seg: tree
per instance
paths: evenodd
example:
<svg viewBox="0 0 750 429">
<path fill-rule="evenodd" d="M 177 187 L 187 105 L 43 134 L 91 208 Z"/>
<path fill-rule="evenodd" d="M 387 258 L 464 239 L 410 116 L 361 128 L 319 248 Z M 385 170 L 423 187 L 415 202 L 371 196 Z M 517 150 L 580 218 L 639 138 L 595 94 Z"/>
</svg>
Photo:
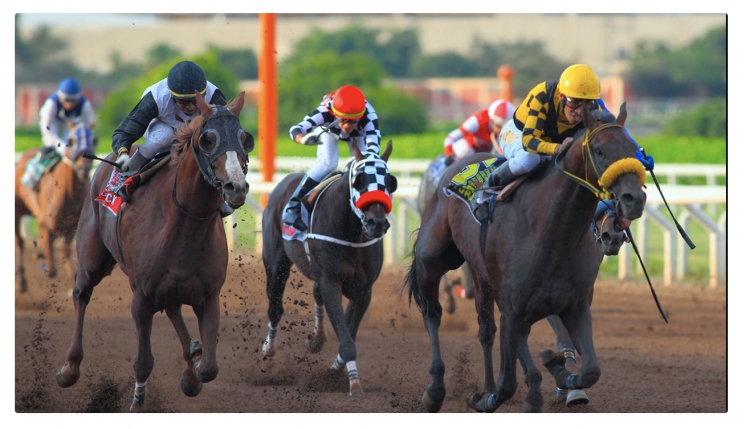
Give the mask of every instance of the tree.
<svg viewBox="0 0 750 429">
<path fill-rule="evenodd" d="M 182 52 L 178 49 L 173 48 L 166 43 L 161 43 L 152 47 L 147 51 L 146 56 L 146 68 L 151 68 L 161 64 L 173 57 L 181 56 Z"/>
<path fill-rule="evenodd" d="M 257 55 L 253 49 L 226 49 L 211 44 L 208 49 L 216 53 L 221 63 L 231 70 L 239 80 L 252 80 L 258 78 L 258 59 Z"/>
</svg>

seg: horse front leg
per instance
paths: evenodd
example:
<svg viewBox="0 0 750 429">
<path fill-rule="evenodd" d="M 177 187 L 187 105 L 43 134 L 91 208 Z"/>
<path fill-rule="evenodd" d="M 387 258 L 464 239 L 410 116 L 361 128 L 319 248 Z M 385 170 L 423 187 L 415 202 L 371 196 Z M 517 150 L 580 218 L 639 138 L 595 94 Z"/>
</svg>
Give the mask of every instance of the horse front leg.
<svg viewBox="0 0 750 429">
<path fill-rule="evenodd" d="M 577 373 L 575 354 L 575 348 L 568 332 L 558 315 L 551 315 L 546 318 L 556 335 L 556 343 L 558 351 L 563 353 L 565 360 L 565 368 L 572 373 Z M 584 390 L 580 389 L 560 389 L 559 386 L 556 390 L 556 400 L 561 400 L 564 396 L 566 399 L 566 405 L 569 407 L 579 404 L 588 404 L 589 400 Z"/>
<path fill-rule="evenodd" d="M 305 343 L 306 349 L 311 353 L 318 353 L 320 351 L 327 340 L 327 335 L 325 323 L 325 307 L 320 290 L 320 284 L 315 281 L 313 288 L 313 295 L 315 302 L 314 308 L 315 314 L 313 333 L 309 335 Z"/>
<path fill-rule="evenodd" d="M 362 287 L 362 293 L 350 300 L 346 310 L 346 324 L 354 346 L 356 347 L 356 338 L 359 326 L 371 302 L 372 290 L 372 284 Z M 355 362 L 350 365 L 347 361 L 347 367 L 350 386 L 350 396 L 360 396 L 363 392 Z M 339 355 L 333 365 L 335 366 L 339 361 Z M 355 287 L 356 291 L 361 288 Z"/>
<path fill-rule="evenodd" d="M 193 307 L 195 313 L 198 319 L 201 338 L 203 343 L 202 350 L 200 344 L 192 341 L 190 353 L 194 364 L 194 371 L 197 378 L 200 382 L 205 383 L 209 382 L 215 379 L 219 371 L 216 356 L 216 351 L 220 313 L 220 307 L 219 300 L 221 287 L 219 287 L 208 296 L 203 306 L 199 307 Z"/>
<path fill-rule="evenodd" d="M 195 397 L 201 392 L 203 384 L 197 378 L 194 372 L 193 357 L 193 353 L 197 353 L 195 342 L 192 341 L 181 313 L 181 304 L 173 307 L 166 307 L 166 313 L 176 331 L 181 344 L 183 357 L 187 364 L 187 366 L 182 375 L 180 381 L 180 387 L 184 394 L 189 397 Z"/>
<path fill-rule="evenodd" d="M 331 369 L 338 370 L 346 367 L 349 376 L 350 386 L 349 396 L 361 396 L 363 392 L 359 379 L 356 363 L 357 353 L 355 344 L 348 327 L 346 317 L 342 305 L 342 287 L 339 282 L 328 278 L 325 278 L 320 280 L 320 289 L 322 298 L 327 312 L 339 342 L 339 352 L 335 359 Z"/>
<path fill-rule="evenodd" d="M 131 312 L 136 328 L 138 339 L 138 348 L 133 366 L 136 380 L 133 400 L 129 411 L 136 411 L 145 404 L 146 390 L 147 381 L 153 369 L 154 359 L 151 350 L 150 338 L 152 329 L 154 311 L 152 301 L 140 294 L 139 290 L 134 294 L 131 306 Z"/>
<path fill-rule="evenodd" d="M 581 389 L 590 387 L 597 382 L 601 374 L 601 370 L 594 351 L 590 308 L 586 301 L 575 308 L 566 310 L 559 315 L 581 357 L 582 363 L 580 374 L 575 374 L 567 369 L 565 356 L 561 353 L 555 353 L 550 350 L 543 350 L 541 354 L 544 365 L 554 377 L 558 388 L 563 389 Z"/>
<path fill-rule="evenodd" d="M 528 338 L 530 331 L 530 325 L 527 330 L 523 331 L 520 339 L 519 346 L 518 357 L 525 375 L 525 382 L 529 390 L 524 402 L 524 412 L 534 412 L 538 413 L 543 411 L 543 406 L 544 402 L 541 390 L 542 375 L 536 366 L 528 346 Z"/>
<path fill-rule="evenodd" d="M 522 333 L 522 327 L 521 322 L 517 320 L 515 315 L 511 315 L 508 311 L 503 311 L 501 315 L 500 355 L 501 359 L 500 366 L 500 374 L 495 392 L 484 396 L 479 401 L 472 404 L 472 408 L 481 412 L 493 412 L 503 403 L 512 398 L 517 389 L 516 368 L 516 362 L 518 358 L 519 344 Z"/>
<path fill-rule="evenodd" d="M 474 392 L 470 393 L 470 398 L 476 395 L 482 396 L 485 393 L 493 392 L 496 387 L 494 376 L 492 357 L 492 349 L 497 329 L 494 312 L 495 305 L 491 292 L 491 286 L 485 282 L 479 283 L 473 273 L 474 284 L 481 285 L 481 289 L 475 297 L 475 306 L 477 313 L 477 318 L 479 327 L 478 334 L 479 341 L 483 350 L 484 359 L 485 377 L 483 391 L 482 393 Z"/>
<path fill-rule="evenodd" d="M 15 224 L 15 244 L 17 251 L 17 267 L 16 271 L 17 281 L 19 288 L 21 294 L 26 293 L 28 289 L 28 283 L 25 274 L 25 268 L 23 259 L 24 255 L 24 241 L 21 235 L 20 227 L 21 217 L 17 213 Z M 18 208 L 16 208 L 17 212 Z"/>
</svg>

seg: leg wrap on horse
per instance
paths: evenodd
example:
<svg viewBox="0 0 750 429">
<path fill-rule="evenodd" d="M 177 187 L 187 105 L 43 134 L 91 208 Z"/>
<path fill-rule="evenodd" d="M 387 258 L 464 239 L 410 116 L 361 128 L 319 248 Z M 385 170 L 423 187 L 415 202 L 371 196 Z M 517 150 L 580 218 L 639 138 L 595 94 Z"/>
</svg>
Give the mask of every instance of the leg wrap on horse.
<svg viewBox="0 0 750 429">
<path fill-rule="evenodd" d="M 331 369 L 338 370 L 342 368 L 345 364 L 345 363 L 338 353 L 333 364 L 332 363 Z"/>
<path fill-rule="evenodd" d="M 269 322 L 268 327 L 268 333 L 266 338 L 262 347 L 262 351 L 265 356 L 274 356 L 276 348 L 276 343 L 277 329 L 272 326 L 271 322 Z"/>
</svg>

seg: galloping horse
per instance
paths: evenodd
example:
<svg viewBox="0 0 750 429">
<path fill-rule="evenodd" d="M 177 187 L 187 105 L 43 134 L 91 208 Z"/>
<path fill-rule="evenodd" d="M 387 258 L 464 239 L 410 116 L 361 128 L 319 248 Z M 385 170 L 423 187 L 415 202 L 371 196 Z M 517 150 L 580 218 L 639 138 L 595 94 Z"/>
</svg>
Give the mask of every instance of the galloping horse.
<svg viewBox="0 0 750 429">
<path fill-rule="evenodd" d="M 583 389 L 597 383 L 601 372 L 593 346 L 590 306 L 601 257 L 589 228 L 599 198 L 615 198 L 617 217 L 629 220 L 639 218 L 643 213 L 646 198 L 643 189 L 645 171 L 635 156 L 635 148 L 623 131 L 626 112 L 624 104 L 616 121 L 605 123 L 597 119 L 588 109 L 584 109 L 585 133 L 578 134 L 570 148 L 529 175 L 509 201 L 497 205 L 486 228 L 486 246 L 480 245 L 482 231 L 462 200 L 439 193 L 431 200 L 430 215 L 423 218 L 413 250 L 414 258 L 404 282 L 409 291 L 409 299 L 415 301 L 421 310 L 430 339 L 431 359 L 429 369 L 432 379 L 422 397 L 423 406 L 430 412 L 440 411 L 445 395 L 444 375 L 445 366 L 441 358 L 438 335 L 442 309 L 438 300 L 440 278 L 446 270 L 458 268 L 465 260 L 469 262 L 477 286 L 475 301 L 479 324 L 479 338 L 484 352 L 485 374 L 484 392 L 469 394 L 469 406 L 478 411 L 491 412 L 513 396 L 517 388 L 516 359 L 521 361 L 529 391 L 524 404 L 524 411 L 541 411 L 543 403 L 540 387 L 542 377 L 530 354 L 527 341 L 532 324 L 550 315 L 558 314 L 582 360 L 580 375 L 566 370 L 564 354 L 543 350 L 541 358 L 561 389 Z M 501 371 L 496 385 L 493 377 L 491 350 L 496 330 L 493 301 L 501 312 Z M 485 153 L 466 158 L 450 167 L 441 179 L 441 188 L 449 184 L 453 176 L 467 166 L 489 158 Z"/>
<path fill-rule="evenodd" d="M 359 325 L 371 301 L 372 287 L 379 276 L 383 260 L 383 245 L 381 240 L 390 225 L 386 217 L 390 209 L 390 195 L 396 190 L 397 181 L 388 171 L 386 163 L 393 147 L 390 141 L 381 159 L 366 159 L 355 144 L 351 147 L 356 158 L 348 164 L 344 173 L 326 180 L 307 197 L 305 204 L 311 207 L 310 223 L 305 241 L 287 240 L 282 237 L 282 217 L 283 209 L 303 175 L 297 173 L 286 176 L 272 192 L 262 218 L 263 240 L 263 260 L 267 277 L 269 330 L 262 349 L 264 356 L 273 356 L 276 351 L 277 328 L 284 311 L 282 299 L 292 263 L 308 278 L 314 281 L 313 294 L 315 301 L 315 321 L 313 333 L 304 344 L 309 352 L 318 354 L 327 338 L 324 316 L 326 310 L 339 341 L 339 352 L 333 364 L 332 369 L 347 368 L 350 384 L 350 396 L 363 395 L 356 365 L 357 355 L 355 341 Z M 342 303 L 342 295 L 350 301 L 344 314 Z"/>
<path fill-rule="evenodd" d="M 216 349 L 220 310 L 219 301 L 228 266 L 228 250 L 222 218 L 218 215 L 222 200 L 235 209 L 244 204 L 248 190 L 246 178 L 248 154 L 254 147 L 254 138 L 242 129 L 238 117 L 244 103 L 243 91 L 227 106 L 207 105 L 201 94 L 196 92 L 196 103 L 201 114 L 178 130 L 168 164 L 154 173 L 150 180 L 135 189 L 129 202 L 121 206 L 117 214 L 93 201 L 111 178 L 113 167 L 102 162 L 94 174 L 91 193 L 82 211 L 78 226 L 77 250 L 79 255 L 73 299 L 77 313 L 72 342 L 67 353 L 67 361 L 56 374 L 60 387 L 69 387 L 78 382 L 83 355 L 82 328 L 85 311 L 96 285 L 118 265 L 129 278 L 133 295 L 131 310 L 138 334 L 138 351 L 133 363 L 136 385 L 131 411 L 144 404 L 147 380 L 153 368 L 150 337 L 154 313 L 164 310 L 175 328 L 182 345 L 182 354 L 187 364 L 180 381 L 182 392 L 191 397 L 199 394 L 203 383 L 212 381 L 218 374 Z M 182 304 L 190 305 L 197 316 L 202 343 L 192 340 L 181 314 Z M 116 155 L 110 154 L 106 160 L 113 161 Z"/>
<path fill-rule="evenodd" d="M 23 261 L 23 251 L 24 241 L 20 234 L 20 221 L 22 216 L 30 215 L 36 218 L 39 227 L 41 245 L 44 257 L 42 269 L 48 277 L 55 277 L 57 272 L 53 251 L 53 243 L 56 237 L 63 237 L 63 261 L 71 278 L 74 274 L 70 260 L 71 252 L 71 243 L 75 234 L 77 221 L 90 188 L 89 175 L 92 160 L 82 157 L 83 153 L 93 153 L 98 141 L 92 131 L 81 124 L 73 126 L 67 140 L 68 147 L 62 159 L 51 167 L 51 170 L 42 175 L 37 186 L 37 193 L 27 187 L 20 181 L 29 160 L 38 154 L 39 149 L 31 149 L 25 152 L 16 165 L 15 176 L 15 231 L 18 267 L 17 271 L 21 294 L 27 292 L 27 283 Z"/>
</svg>

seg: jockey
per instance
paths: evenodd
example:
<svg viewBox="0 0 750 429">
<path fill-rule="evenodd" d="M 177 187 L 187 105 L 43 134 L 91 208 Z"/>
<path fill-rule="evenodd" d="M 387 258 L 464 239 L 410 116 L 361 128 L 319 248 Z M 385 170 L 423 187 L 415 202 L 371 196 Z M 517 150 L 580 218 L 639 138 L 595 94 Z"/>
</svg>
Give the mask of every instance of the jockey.
<svg viewBox="0 0 750 429">
<path fill-rule="evenodd" d="M 446 165 L 450 165 L 457 160 L 469 155 L 480 152 L 491 152 L 493 145 L 493 141 L 502 128 L 512 117 L 516 107 L 510 102 L 500 99 L 495 101 L 486 109 L 480 109 L 473 114 L 458 128 L 452 131 L 444 140 L 444 151 L 446 159 Z"/>
<path fill-rule="evenodd" d="M 316 162 L 302 179 L 284 210 L 283 222 L 301 231 L 305 231 L 307 228 L 300 216 L 300 200 L 338 166 L 339 157 L 338 144 L 339 140 L 347 142 L 351 145 L 356 144 L 362 153 L 369 158 L 379 158 L 381 137 L 379 129 L 377 114 L 360 89 L 351 85 L 345 85 L 325 96 L 317 109 L 306 115 L 301 122 L 291 127 L 289 136 L 299 144 L 318 145 Z M 302 139 L 305 135 L 315 128 L 315 139 Z"/>
<path fill-rule="evenodd" d="M 560 153 L 563 148 L 572 144 L 573 135 L 583 127 L 582 107 L 587 99 L 595 102 L 591 104 L 592 111 L 597 109 L 609 112 L 600 97 L 599 78 L 591 68 L 582 64 L 576 64 L 567 68 L 562 74 L 559 80 L 552 80 L 540 83 L 529 92 L 526 103 L 522 104 L 515 112 L 513 119 L 503 127 L 500 145 L 508 161 L 492 172 L 485 186 L 503 187 L 517 176 L 531 171 L 544 160 Z M 639 146 L 625 129 L 626 134 L 637 148 L 636 156 L 650 172 L 654 166 L 653 158 L 649 156 L 644 158 Z"/>
<path fill-rule="evenodd" d="M 508 161 L 492 172 L 484 187 L 503 187 L 509 183 L 517 176 L 531 171 L 544 160 L 556 155 L 572 143 L 573 136 L 578 130 L 583 128 L 582 108 L 587 100 L 593 101 L 590 108 L 610 113 L 600 97 L 600 83 L 597 74 L 588 66 L 581 64 L 575 64 L 563 71 L 559 80 L 550 80 L 539 84 L 530 91 L 525 102 L 518 108 L 510 121 L 502 128 L 500 145 Z M 654 159 L 650 156 L 644 156 L 639 145 L 624 128 L 626 136 L 636 145 L 636 156 L 648 172 L 654 169 Z M 605 209 L 603 200 L 596 212 L 603 213 Z"/>
<path fill-rule="evenodd" d="M 196 102 L 195 91 L 199 91 L 210 104 L 226 105 L 227 101 L 220 89 L 207 80 L 205 73 L 200 66 L 190 61 L 181 61 L 172 67 L 166 78 L 146 88 L 140 100 L 114 132 L 112 138 L 112 150 L 118 154 L 117 162 L 124 178 L 132 176 L 158 153 L 169 149 L 174 139 L 176 130 L 186 123 L 200 114 Z M 129 154 L 132 144 L 142 136 L 146 139 L 131 158 Z M 130 198 L 121 183 L 114 191 L 126 201 Z M 224 203 L 221 208 L 221 216 L 228 216 L 233 210 Z"/>
<path fill-rule="evenodd" d="M 28 161 L 26 173 L 22 181 L 29 189 L 34 189 L 39 180 L 44 169 L 40 162 L 51 158 L 56 152 L 64 156 L 67 146 L 67 142 L 70 130 L 76 125 L 83 123 L 88 129 L 93 129 L 95 122 L 93 106 L 90 101 L 83 96 L 79 83 L 74 78 L 66 78 L 61 81 L 56 92 L 50 95 L 45 101 L 39 112 L 41 133 L 43 143 L 43 147 L 37 156 Z"/>
</svg>

